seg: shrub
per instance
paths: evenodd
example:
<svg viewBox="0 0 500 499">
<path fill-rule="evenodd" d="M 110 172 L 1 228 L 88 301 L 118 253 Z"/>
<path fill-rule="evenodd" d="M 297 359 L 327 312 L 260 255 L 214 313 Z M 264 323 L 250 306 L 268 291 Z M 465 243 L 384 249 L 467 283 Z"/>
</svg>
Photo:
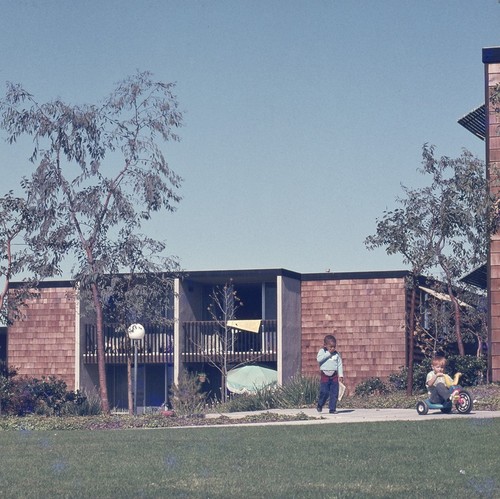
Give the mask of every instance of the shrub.
<svg viewBox="0 0 500 499">
<path fill-rule="evenodd" d="M 316 403 L 319 387 L 319 382 L 317 377 L 310 377 L 298 375 L 291 378 L 281 386 L 274 386 L 271 388 L 264 388 L 253 394 L 233 395 L 229 401 L 221 406 L 219 410 L 230 412 L 234 412 L 264 410 L 278 408 L 288 408 L 309 406 Z"/>
<path fill-rule="evenodd" d="M 486 359 L 473 356 L 460 356 L 456 355 L 447 357 L 447 363 L 446 372 L 452 376 L 457 372 L 461 372 L 462 376 L 459 383 L 464 386 L 473 386 L 483 381 L 486 377 L 487 363 Z M 425 383 L 427 374 L 432 368 L 430 358 L 426 358 L 421 362 L 414 364 L 413 387 L 414 392 L 425 391 Z M 397 390 L 406 390 L 407 384 L 407 375 L 408 369 L 405 367 L 400 367 L 399 373 L 392 373 L 389 377 L 389 381 L 393 388 Z"/>
<path fill-rule="evenodd" d="M 485 357 L 467 356 L 451 356 L 447 358 L 447 372 L 452 375 L 457 372 L 461 372 L 460 384 L 464 386 L 473 386 L 482 382 L 486 379 L 487 361 Z"/>
<path fill-rule="evenodd" d="M 52 376 L 47 378 L 43 376 L 41 380 L 36 378 L 24 377 L 17 377 L 15 372 L 10 372 L 5 376 L 0 376 L 0 409 L 2 414 L 9 414 L 21 416 L 28 414 L 51 415 L 60 415 L 64 408 L 81 405 L 86 397 L 79 392 L 68 391 L 66 383 Z"/>
<path fill-rule="evenodd" d="M 297 375 L 291 378 L 279 388 L 281 397 L 285 402 L 287 407 L 303 407 L 308 406 L 317 402 L 319 390 L 319 382 L 317 377 Z"/>
<path fill-rule="evenodd" d="M 172 407 L 176 414 L 180 416 L 186 416 L 198 414 L 202 414 L 204 412 L 206 401 L 206 397 L 201 391 L 201 385 L 198 381 L 197 376 L 184 371 L 182 371 L 180 375 L 178 384 L 172 386 L 171 393 L 171 397 Z"/>
<path fill-rule="evenodd" d="M 390 391 L 386 384 L 378 377 L 374 377 L 366 380 L 357 385 L 355 389 L 355 395 L 360 396 L 369 396 L 379 394 L 386 394 Z"/>
<path fill-rule="evenodd" d="M 68 403 L 64 404 L 61 410 L 61 415 L 68 416 L 85 416 L 100 415 L 102 412 L 102 406 L 100 396 L 96 389 L 87 390 L 83 389 L 84 390 L 75 392 L 75 399 L 74 403 Z"/>
<path fill-rule="evenodd" d="M 230 412 L 240 412 L 264 410 L 281 407 L 276 391 L 274 389 L 266 388 L 262 388 L 255 393 L 243 394 L 235 394 L 224 404 L 219 407 L 219 410 Z"/>
</svg>

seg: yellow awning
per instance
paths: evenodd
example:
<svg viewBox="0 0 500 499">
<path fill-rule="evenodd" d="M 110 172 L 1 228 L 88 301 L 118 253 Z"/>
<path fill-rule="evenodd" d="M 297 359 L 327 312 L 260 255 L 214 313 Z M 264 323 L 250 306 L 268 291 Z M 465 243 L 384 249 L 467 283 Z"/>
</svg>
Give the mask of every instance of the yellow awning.
<svg viewBox="0 0 500 499">
<path fill-rule="evenodd" d="M 440 300 L 445 301 L 451 302 L 452 301 L 449 294 L 438 292 L 432 289 L 421 286 L 419 286 L 420 289 L 425 292 L 431 295 Z M 458 302 L 460 306 L 472 308 L 472 306 L 462 301 L 457 299 Z"/>
<path fill-rule="evenodd" d="M 260 329 L 261 320 L 230 320 L 226 322 L 228 326 L 233 328 L 251 332 L 258 333 Z"/>
</svg>

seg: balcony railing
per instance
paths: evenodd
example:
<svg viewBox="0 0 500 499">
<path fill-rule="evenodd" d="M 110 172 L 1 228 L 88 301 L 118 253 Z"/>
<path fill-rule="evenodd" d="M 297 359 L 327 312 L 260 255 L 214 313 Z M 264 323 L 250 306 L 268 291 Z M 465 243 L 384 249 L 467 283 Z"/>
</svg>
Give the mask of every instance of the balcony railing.
<svg viewBox="0 0 500 499">
<path fill-rule="evenodd" d="M 263 320 L 257 333 L 242 330 L 235 328 L 228 328 L 226 333 L 223 328 L 216 321 L 197 321 L 183 322 L 181 332 L 184 336 L 183 341 L 182 358 L 183 362 L 211 362 L 221 363 L 225 358 L 228 363 L 238 363 L 252 361 L 277 361 L 277 343 L 276 320 Z"/>
<path fill-rule="evenodd" d="M 277 360 L 277 347 L 276 320 L 262 320 L 258 333 L 250 332 L 235 328 L 228 328 L 226 338 L 224 329 L 215 321 L 190 321 L 181 323 L 181 333 L 182 337 L 181 360 L 188 363 L 195 362 L 211 362 L 221 363 L 225 360 L 229 363 L 238 363 L 252 361 L 272 362 Z M 173 349 L 173 326 L 166 327 L 145 325 L 146 334 L 139 344 L 138 351 L 138 362 L 142 364 L 155 363 L 174 363 Z M 118 333 L 113 325 L 106 325 L 104 329 L 105 349 L 105 362 L 112 364 L 125 364 L 129 355 L 134 355 L 125 333 Z M 95 324 L 84 325 L 85 337 L 83 348 L 83 356 L 85 364 L 97 364 L 97 337 Z"/>
<path fill-rule="evenodd" d="M 161 326 L 145 325 L 146 333 L 144 339 L 140 341 L 138 348 L 138 360 L 141 364 L 148 363 L 173 363 L 173 326 Z M 126 363 L 129 355 L 133 356 L 133 351 L 125 333 L 117 333 L 115 327 L 107 324 L 104 328 L 105 350 L 105 363 L 120 364 Z M 83 352 L 84 362 L 88 364 L 93 364 L 97 363 L 97 342 L 96 327 L 93 323 L 84 325 L 85 335 L 85 342 L 83 346 Z"/>
</svg>

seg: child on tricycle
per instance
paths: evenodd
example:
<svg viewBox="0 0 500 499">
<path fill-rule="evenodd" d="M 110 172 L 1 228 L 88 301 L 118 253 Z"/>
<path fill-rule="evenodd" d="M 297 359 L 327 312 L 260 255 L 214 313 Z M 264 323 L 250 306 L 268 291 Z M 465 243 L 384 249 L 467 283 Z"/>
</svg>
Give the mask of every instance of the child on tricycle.
<svg viewBox="0 0 500 499">
<path fill-rule="evenodd" d="M 458 383 L 461 373 L 456 373 L 453 380 L 449 375 L 445 374 L 446 360 L 443 356 L 435 356 L 432 361 L 432 370 L 427 374 L 426 381 L 429 397 L 427 400 L 418 402 L 416 407 L 417 411 L 420 415 L 426 415 L 429 409 L 438 409 L 445 413 L 450 413 L 454 406 L 459 413 L 466 414 L 472 410 L 473 403 L 470 394 L 461 387 Z"/>
</svg>

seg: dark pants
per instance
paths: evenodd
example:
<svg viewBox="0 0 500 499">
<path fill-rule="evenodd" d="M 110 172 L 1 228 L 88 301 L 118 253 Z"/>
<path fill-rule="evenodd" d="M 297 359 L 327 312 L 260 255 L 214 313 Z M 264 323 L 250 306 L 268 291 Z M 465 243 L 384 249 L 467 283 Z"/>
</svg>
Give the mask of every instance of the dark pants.
<svg viewBox="0 0 500 499">
<path fill-rule="evenodd" d="M 447 387 L 443 383 L 439 383 L 435 386 L 429 387 L 430 397 L 429 399 L 431 403 L 440 404 L 444 402 L 449 399 L 452 389 Z"/>
<path fill-rule="evenodd" d="M 322 408 L 326 402 L 329 397 L 329 411 L 335 411 L 337 403 L 339 388 L 338 375 L 336 375 L 329 377 L 323 374 L 321 376 L 319 397 L 318 402 L 318 407 Z"/>
</svg>

